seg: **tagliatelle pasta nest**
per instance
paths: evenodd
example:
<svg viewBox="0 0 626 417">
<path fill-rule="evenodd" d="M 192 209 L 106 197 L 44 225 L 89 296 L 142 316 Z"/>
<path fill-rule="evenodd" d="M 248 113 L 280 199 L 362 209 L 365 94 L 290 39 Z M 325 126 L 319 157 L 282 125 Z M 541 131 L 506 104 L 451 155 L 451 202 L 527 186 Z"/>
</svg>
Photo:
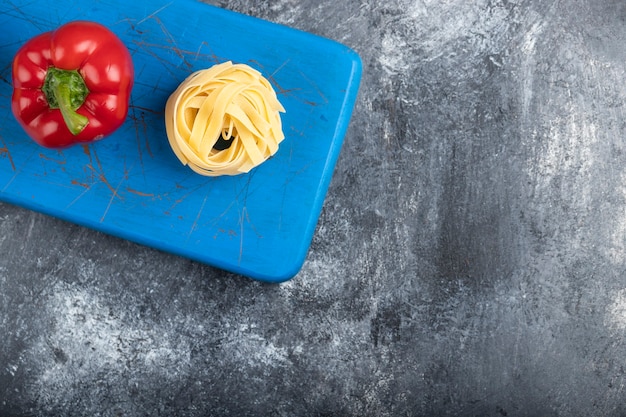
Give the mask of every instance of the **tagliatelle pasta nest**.
<svg viewBox="0 0 626 417">
<path fill-rule="evenodd" d="M 245 64 L 233 64 L 229 61 L 194 73 L 184 80 L 168 99 L 165 110 L 167 136 L 172 149 L 180 161 L 199 174 L 208 176 L 235 175 L 246 173 L 266 160 L 277 152 L 279 145 L 284 139 L 280 117 L 280 113 L 285 111 L 269 82 L 256 70 Z"/>
</svg>

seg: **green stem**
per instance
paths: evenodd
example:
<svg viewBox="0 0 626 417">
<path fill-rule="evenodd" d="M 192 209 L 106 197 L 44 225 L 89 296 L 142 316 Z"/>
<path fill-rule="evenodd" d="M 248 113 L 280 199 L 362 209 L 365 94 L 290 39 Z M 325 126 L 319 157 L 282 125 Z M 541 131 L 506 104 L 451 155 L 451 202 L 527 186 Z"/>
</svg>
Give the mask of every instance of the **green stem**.
<svg viewBox="0 0 626 417">
<path fill-rule="evenodd" d="M 59 69 L 54 67 L 49 67 L 47 73 L 43 88 L 42 88 L 51 109 L 59 109 L 66 124 L 69 130 L 73 135 L 77 135 L 88 125 L 89 121 L 87 117 L 76 112 L 81 107 L 84 102 L 86 97 L 89 92 L 81 75 L 76 71 Z"/>
<path fill-rule="evenodd" d="M 68 128 L 73 135 L 77 135 L 86 127 L 89 122 L 88 118 L 78 113 L 72 109 L 70 95 L 71 95 L 71 91 L 68 85 L 63 83 L 58 83 L 54 89 L 55 95 L 58 101 L 59 109 Z"/>
</svg>

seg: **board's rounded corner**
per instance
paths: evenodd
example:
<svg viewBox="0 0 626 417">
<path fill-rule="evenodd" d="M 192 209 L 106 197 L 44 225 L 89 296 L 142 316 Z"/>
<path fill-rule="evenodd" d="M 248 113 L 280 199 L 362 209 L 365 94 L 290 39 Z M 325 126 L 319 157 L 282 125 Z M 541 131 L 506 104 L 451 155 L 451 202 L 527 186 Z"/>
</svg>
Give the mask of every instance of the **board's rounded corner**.
<svg viewBox="0 0 626 417">
<path fill-rule="evenodd" d="M 288 261 L 282 263 L 280 267 L 270 272 L 263 274 L 256 274 L 249 277 L 265 283 L 272 284 L 281 284 L 292 280 L 298 276 L 304 266 L 308 252 L 308 249 L 297 256 Z"/>
<path fill-rule="evenodd" d="M 304 265 L 304 261 L 300 262 L 295 262 L 287 267 L 283 271 L 278 271 L 272 275 L 268 275 L 256 277 L 256 279 L 269 284 L 282 284 L 292 280 L 298 275 Z"/>
<path fill-rule="evenodd" d="M 359 78 L 362 73 L 363 67 L 363 63 L 361 55 L 354 49 L 350 47 L 344 45 L 347 51 L 347 53 L 350 57 L 353 63 L 354 72 L 358 74 Z"/>
</svg>

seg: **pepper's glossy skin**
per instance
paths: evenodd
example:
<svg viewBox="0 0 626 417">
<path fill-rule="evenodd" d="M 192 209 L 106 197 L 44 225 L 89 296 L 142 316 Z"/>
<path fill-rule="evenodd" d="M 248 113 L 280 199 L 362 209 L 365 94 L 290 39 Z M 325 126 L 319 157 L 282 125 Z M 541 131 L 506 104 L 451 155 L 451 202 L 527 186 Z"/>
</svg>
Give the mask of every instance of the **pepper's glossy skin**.
<svg viewBox="0 0 626 417">
<path fill-rule="evenodd" d="M 85 143 L 100 139 L 110 134 L 120 127 L 127 116 L 130 96 L 134 80 L 134 70 L 131 55 L 121 40 L 111 31 L 98 23 L 86 21 L 75 21 L 66 24 L 53 31 L 41 34 L 31 39 L 18 50 L 13 62 L 13 84 L 12 111 L 28 135 L 36 142 L 45 147 L 52 148 L 62 148 L 78 143 Z M 77 70 L 84 80 L 89 91 L 83 104 L 76 112 L 87 117 L 89 122 L 81 132 L 75 135 L 70 132 L 64 121 L 59 109 L 51 109 L 42 90 L 47 71 L 50 66 L 67 70 Z"/>
</svg>

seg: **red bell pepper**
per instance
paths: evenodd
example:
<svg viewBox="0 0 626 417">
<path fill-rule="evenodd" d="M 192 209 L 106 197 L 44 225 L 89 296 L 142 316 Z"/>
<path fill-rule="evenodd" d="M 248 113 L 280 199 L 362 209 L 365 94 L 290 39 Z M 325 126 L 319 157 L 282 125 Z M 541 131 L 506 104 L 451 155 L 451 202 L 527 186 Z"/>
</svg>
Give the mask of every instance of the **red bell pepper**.
<svg viewBox="0 0 626 417">
<path fill-rule="evenodd" d="M 14 58 L 12 71 L 13 81 L 12 111 L 16 118 L 29 136 L 42 146 L 50 148 L 63 148 L 74 144 L 95 141 L 112 133 L 122 125 L 127 115 L 130 96 L 134 80 L 134 70 L 131 55 L 122 41 L 112 32 L 101 24 L 85 21 L 75 21 L 66 24 L 53 31 L 40 34 L 27 42 L 19 49 Z"/>
</svg>

